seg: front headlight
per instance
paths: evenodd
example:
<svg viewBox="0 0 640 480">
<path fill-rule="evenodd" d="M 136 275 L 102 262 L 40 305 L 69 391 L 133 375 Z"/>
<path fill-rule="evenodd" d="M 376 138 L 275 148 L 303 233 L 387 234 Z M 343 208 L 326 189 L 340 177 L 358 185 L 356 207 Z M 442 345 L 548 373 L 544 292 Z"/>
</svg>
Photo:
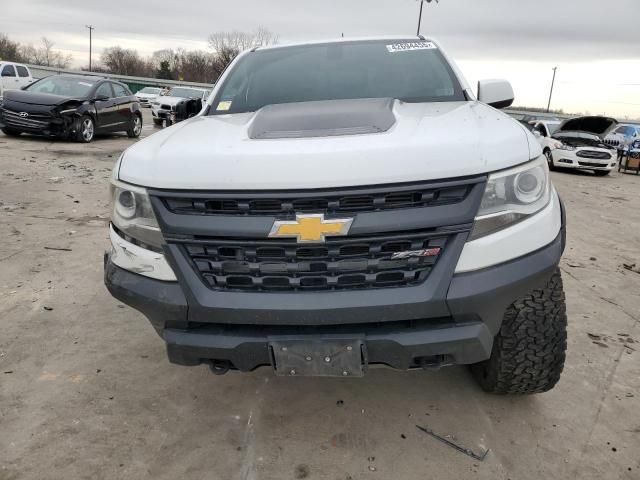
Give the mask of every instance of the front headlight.
<svg viewBox="0 0 640 480">
<path fill-rule="evenodd" d="M 111 222 L 126 240 L 139 246 L 150 250 L 161 251 L 163 238 L 153 211 L 146 189 L 121 182 L 113 179 L 111 185 L 111 197 L 113 206 Z"/>
<path fill-rule="evenodd" d="M 544 156 L 518 167 L 490 174 L 480 208 L 469 240 L 473 240 L 506 228 L 535 214 L 548 205 L 551 197 L 551 190 L 547 163 Z"/>
<path fill-rule="evenodd" d="M 576 149 L 576 147 L 562 143 L 561 143 L 555 147 L 562 150 L 571 151 L 575 151 Z"/>
</svg>

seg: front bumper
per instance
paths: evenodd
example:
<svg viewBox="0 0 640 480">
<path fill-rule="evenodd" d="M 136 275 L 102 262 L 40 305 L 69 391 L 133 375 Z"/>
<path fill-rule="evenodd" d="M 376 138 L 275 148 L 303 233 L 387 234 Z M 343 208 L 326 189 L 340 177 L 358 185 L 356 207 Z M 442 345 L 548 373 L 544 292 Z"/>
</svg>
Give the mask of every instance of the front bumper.
<svg viewBox="0 0 640 480">
<path fill-rule="evenodd" d="M 561 230 L 553 241 L 543 248 L 511 261 L 482 270 L 453 275 L 441 291 L 421 301 L 411 300 L 410 288 L 378 290 L 356 293 L 361 302 L 358 306 L 341 304 L 340 293 L 332 292 L 334 302 L 321 302 L 308 309 L 299 293 L 270 293 L 267 297 L 250 293 L 235 293 L 225 292 L 227 307 L 195 305 L 180 283 L 156 280 L 127 271 L 115 265 L 109 254 L 105 254 L 105 284 L 113 296 L 143 313 L 166 342 L 170 362 L 183 365 L 197 365 L 204 362 L 224 362 L 241 371 L 250 371 L 258 367 L 273 364 L 269 343 L 279 339 L 317 340 L 326 337 L 361 338 L 366 347 L 368 364 L 383 364 L 399 369 L 408 369 L 436 361 L 440 364 L 470 364 L 485 360 L 490 356 L 494 336 L 498 333 L 505 309 L 517 299 L 534 289 L 541 287 L 556 269 L 565 246 L 565 223 L 563 214 Z M 190 308 L 197 311 L 196 322 Z"/>
<path fill-rule="evenodd" d="M 617 165 L 616 157 L 613 153 L 610 159 L 597 159 L 580 157 L 577 155 L 577 151 L 570 151 L 558 149 L 553 149 L 552 154 L 555 166 L 564 168 L 588 170 L 597 170 L 612 171 Z"/>
<path fill-rule="evenodd" d="M 74 118 L 70 116 L 62 117 L 54 117 L 46 121 L 15 118 L 15 115 L 4 115 L 0 108 L 0 128 L 9 128 L 15 131 L 37 135 L 61 137 L 66 137 L 73 132 L 74 122 Z"/>
</svg>

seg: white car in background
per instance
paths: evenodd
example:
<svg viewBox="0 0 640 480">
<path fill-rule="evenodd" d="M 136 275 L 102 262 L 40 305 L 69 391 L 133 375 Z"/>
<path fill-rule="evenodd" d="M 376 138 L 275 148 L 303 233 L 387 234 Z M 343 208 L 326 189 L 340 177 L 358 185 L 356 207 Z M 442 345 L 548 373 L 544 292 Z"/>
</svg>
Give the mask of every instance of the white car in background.
<svg viewBox="0 0 640 480">
<path fill-rule="evenodd" d="M 532 132 L 538 140 L 549 163 L 551 166 L 551 162 L 550 158 L 552 150 L 557 147 L 559 142 L 551 137 L 558 129 L 562 123 L 560 120 L 541 120 L 529 122 L 532 126 Z"/>
<path fill-rule="evenodd" d="M 577 169 L 592 170 L 596 176 L 604 176 L 609 174 L 617 164 L 616 148 L 604 142 L 605 137 L 618 124 L 616 120 L 612 118 L 596 116 L 590 116 L 570 119 L 562 123 L 551 137 L 552 148 L 547 156 L 550 170 L 559 167 Z"/>
<path fill-rule="evenodd" d="M 25 86 L 29 85 L 34 80 L 28 67 L 23 64 L 11 62 L 0 61 L 0 99 L 2 99 L 4 90 L 18 90 Z"/>
<path fill-rule="evenodd" d="M 150 107 L 152 102 L 158 99 L 163 89 L 159 87 L 145 87 L 134 94 L 136 96 L 141 106 L 146 107 Z"/>
<path fill-rule="evenodd" d="M 199 113 L 209 94 L 209 90 L 189 87 L 173 87 L 168 95 L 159 97 L 154 101 L 151 102 L 152 113 L 154 124 L 161 125 L 165 122 L 169 125 L 181 120 L 176 118 L 176 110 L 179 105 L 184 104 L 187 110 L 186 117 L 188 118 Z M 190 100 L 195 100 L 195 102 L 190 102 Z"/>
</svg>

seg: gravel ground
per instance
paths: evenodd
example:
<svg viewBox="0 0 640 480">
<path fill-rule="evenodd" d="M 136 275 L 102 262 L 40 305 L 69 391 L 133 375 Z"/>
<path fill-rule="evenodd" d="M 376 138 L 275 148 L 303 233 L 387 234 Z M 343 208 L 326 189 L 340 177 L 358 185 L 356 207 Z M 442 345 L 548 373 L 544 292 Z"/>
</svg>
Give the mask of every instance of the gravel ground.
<svg viewBox="0 0 640 480">
<path fill-rule="evenodd" d="M 108 244 L 108 177 L 121 151 L 133 142 L 124 135 L 102 137 L 87 145 L 29 137 L 11 138 L 0 135 L 0 479 L 295 479 L 536 479 L 549 478 L 640 479 L 640 176 L 616 174 L 599 179 L 588 173 L 553 172 L 553 180 L 565 201 L 568 213 L 568 246 L 561 265 L 567 295 L 569 318 L 568 359 L 561 383 L 550 393 L 529 397 L 494 397 L 481 392 L 464 366 L 432 372 L 399 372 L 375 368 L 363 379 L 276 378 L 269 369 L 217 377 L 204 367 L 186 368 L 168 364 L 162 343 L 143 316 L 112 299 L 102 283 L 102 255 Z M 415 425 L 426 426 L 477 451 L 491 449 L 484 462 L 474 460 L 420 432 Z M 147 111 L 143 136 L 154 132 Z"/>
</svg>

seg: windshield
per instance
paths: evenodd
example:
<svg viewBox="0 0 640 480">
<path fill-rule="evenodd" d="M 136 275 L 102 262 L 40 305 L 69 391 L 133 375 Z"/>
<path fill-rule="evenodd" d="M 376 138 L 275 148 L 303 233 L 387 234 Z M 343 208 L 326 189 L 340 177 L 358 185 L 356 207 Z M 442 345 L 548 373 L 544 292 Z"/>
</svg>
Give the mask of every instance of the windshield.
<svg viewBox="0 0 640 480">
<path fill-rule="evenodd" d="M 548 123 L 546 124 L 550 135 L 553 135 L 558 129 L 560 125 L 560 122 L 556 123 Z"/>
<path fill-rule="evenodd" d="M 89 92 L 95 84 L 96 80 L 73 77 L 55 76 L 50 76 L 29 85 L 25 90 L 34 92 L 51 94 L 72 97 L 86 97 Z"/>
<path fill-rule="evenodd" d="M 408 102 L 464 101 L 465 97 L 455 75 L 435 44 L 427 41 L 399 41 L 386 40 L 378 41 L 336 43 L 287 47 L 258 50 L 242 57 L 230 72 L 213 102 L 210 114 L 254 112 L 266 105 L 287 103 L 343 99 L 376 98 L 393 98 Z"/>
<path fill-rule="evenodd" d="M 173 88 L 169 94 L 169 95 L 174 97 L 189 98 L 202 98 L 203 94 L 203 91 L 185 88 Z"/>
<path fill-rule="evenodd" d="M 142 89 L 137 93 L 155 94 L 159 94 L 161 90 L 160 88 L 148 87 L 146 87 Z"/>
</svg>

